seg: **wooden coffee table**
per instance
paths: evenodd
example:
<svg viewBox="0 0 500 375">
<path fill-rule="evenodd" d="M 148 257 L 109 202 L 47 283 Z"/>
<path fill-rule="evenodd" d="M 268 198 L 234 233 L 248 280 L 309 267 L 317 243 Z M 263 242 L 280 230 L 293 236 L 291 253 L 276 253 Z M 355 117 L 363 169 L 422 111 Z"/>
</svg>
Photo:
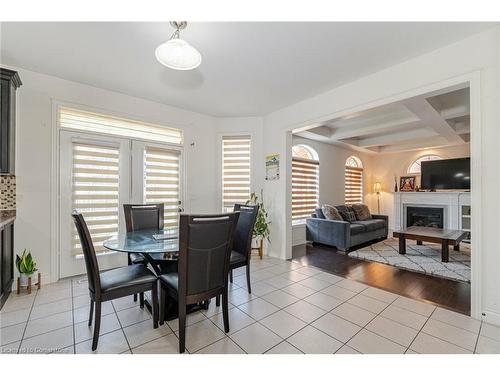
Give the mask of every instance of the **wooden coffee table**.
<svg viewBox="0 0 500 375">
<path fill-rule="evenodd" d="M 416 240 L 417 245 L 421 245 L 423 241 L 434 243 L 441 243 L 442 247 L 442 262 L 449 262 L 449 245 L 453 246 L 453 250 L 458 251 L 460 250 L 459 246 L 461 241 L 466 238 L 467 232 L 459 230 L 453 230 L 436 228 L 422 227 L 413 227 L 413 226 L 403 230 L 393 232 L 393 236 L 399 238 L 399 254 L 406 254 L 406 239 Z"/>
</svg>

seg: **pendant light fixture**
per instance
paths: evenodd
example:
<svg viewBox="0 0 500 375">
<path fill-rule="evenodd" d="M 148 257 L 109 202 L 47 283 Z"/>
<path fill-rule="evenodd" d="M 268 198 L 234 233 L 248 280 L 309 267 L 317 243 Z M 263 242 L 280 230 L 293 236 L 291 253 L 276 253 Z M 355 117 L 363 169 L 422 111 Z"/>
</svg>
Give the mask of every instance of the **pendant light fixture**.
<svg viewBox="0 0 500 375">
<path fill-rule="evenodd" d="M 158 61 L 166 67 L 177 70 L 191 70 L 197 68 L 201 63 L 201 55 L 197 50 L 184 40 L 180 38 L 180 31 L 186 28 L 188 22 L 184 21 L 174 21 L 169 24 L 176 29 L 168 41 L 160 45 L 156 48 L 155 55 Z"/>
</svg>

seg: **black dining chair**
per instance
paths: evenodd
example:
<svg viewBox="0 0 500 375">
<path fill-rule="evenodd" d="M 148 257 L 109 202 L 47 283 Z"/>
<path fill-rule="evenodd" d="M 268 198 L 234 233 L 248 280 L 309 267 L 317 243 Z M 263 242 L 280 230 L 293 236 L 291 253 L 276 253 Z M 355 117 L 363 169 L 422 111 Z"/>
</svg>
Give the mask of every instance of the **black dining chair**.
<svg viewBox="0 0 500 375">
<path fill-rule="evenodd" d="M 126 232 L 131 232 L 150 229 L 161 230 L 164 226 L 164 203 L 158 204 L 125 204 L 123 205 L 126 228 Z M 136 253 L 128 253 L 128 264 L 142 264 L 147 265 L 147 261 L 142 254 Z M 140 293 L 140 307 L 144 308 L 144 294 Z M 163 254 L 152 254 L 152 257 L 161 259 Z M 134 301 L 137 301 L 137 294 L 134 294 Z"/>
<path fill-rule="evenodd" d="M 158 328 L 158 317 L 159 313 L 158 302 L 157 278 L 155 274 L 142 264 L 135 264 L 106 271 L 99 271 L 99 267 L 93 243 L 86 223 L 82 215 L 75 210 L 72 215 L 80 240 L 84 256 L 85 263 L 89 287 L 89 292 L 91 301 L 88 325 L 91 326 L 95 305 L 95 312 L 94 331 L 92 345 L 93 351 L 97 349 L 100 328 L 101 316 L 101 304 L 104 302 L 131 295 L 151 290 L 151 296 L 153 304 L 153 324 L 154 328 Z"/>
<path fill-rule="evenodd" d="M 229 213 L 217 215 L 180 215 L 180 222 L 178 273 L 169 273 L 160 275 L 160 324 L 164 323 L 165 307 L 171 297 L 178 301 L 179 328 L 179 352 L 183 353 L 185 349 L 186 309 L 187 305 L 206 301 L 218 295 L 222 294 L 224 330 L 229 333 L 228 300 L 227 280 L 229 269 L 229 260 L 231 252 L 234 228 L 240 213 Z"/>
<path fill-rule="evenodd" d="M 248 293 L 251 293 L 250 270 L 251 249 L 253 235 L 253 231 L 259 209 L 257 205 L 247 205 L 235 204 L 233 212 L 239 212 L 239 218 L 234 232 L 233 245 L 231 253 L 229 271 L 229 277 L 231 284 L 233 281 L 233 274 L 231 270 L 246 266 L 246 276 Z M 220 296 L 216 296 L 216 306 L 220 306 Z"/>
</svg>

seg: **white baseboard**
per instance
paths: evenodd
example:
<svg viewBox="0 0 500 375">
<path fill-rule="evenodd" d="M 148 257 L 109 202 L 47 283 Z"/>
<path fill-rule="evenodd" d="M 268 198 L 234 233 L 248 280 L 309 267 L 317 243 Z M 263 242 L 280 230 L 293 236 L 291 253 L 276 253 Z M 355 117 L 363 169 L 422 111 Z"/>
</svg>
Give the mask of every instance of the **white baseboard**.
<svg viewBox="0 0 500 375">
<path fill-rule="evenodd" d="M 484 309 L 482 319 L 486 322 L 495 325 L 500 326 L 500 314 L 499 312 L 491 311 L 493 310 Z"/>
</svg>

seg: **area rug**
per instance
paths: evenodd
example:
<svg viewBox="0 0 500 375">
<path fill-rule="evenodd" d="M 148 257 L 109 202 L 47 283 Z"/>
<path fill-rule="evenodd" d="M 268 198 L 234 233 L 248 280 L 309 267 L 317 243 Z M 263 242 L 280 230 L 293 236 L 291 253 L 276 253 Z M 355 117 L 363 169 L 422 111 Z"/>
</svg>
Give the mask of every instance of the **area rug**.
<svg viewBox="0 0 500 375">
<path fill-rule="evenodd" d="M 469 244 L 462 243 L 459 252 L 453 251 L 451 246 L 450 248 L 448 264 L 441 262 L 441 245 L 424 242 L 423 245 L 416 245 L 415 241 L 407 240 L 407 252 L 404 256 L 398 253 L 398 238 L 389 238 L 386 240 L 351 252 L 347 255 L 354 258 L 367 260 L 390 265 L 395 267 L 430 275 L 454 280 L 470 282 L 470 276 L 471 272 L 470 263 L 470 257 L 471 249 Z"/>
</svg>

